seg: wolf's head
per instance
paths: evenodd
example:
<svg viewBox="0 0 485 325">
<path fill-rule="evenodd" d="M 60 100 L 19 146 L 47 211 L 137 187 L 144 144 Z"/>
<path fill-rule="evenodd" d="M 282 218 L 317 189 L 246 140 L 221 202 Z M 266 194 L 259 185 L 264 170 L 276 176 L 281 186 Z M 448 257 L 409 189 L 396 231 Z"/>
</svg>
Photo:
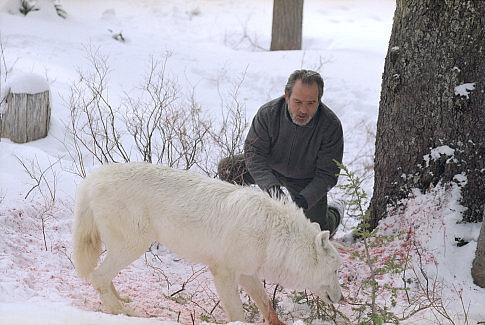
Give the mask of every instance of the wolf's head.
<svg viewBox="0 0 485 325">
<path fill-rule="evenodd" d="M 332 303 L 340 301 L 342 298 L 342 294 L 338 278 L 338 270 L 341 264 L 341 258 L 335 247 L 329 242 L 329 231 L 322 231 L 316 235 L 315 240 L 316 262 L 316 267 L 314 268 L 313 281 L 311 290 L 327 303 Z"/>
</svg>

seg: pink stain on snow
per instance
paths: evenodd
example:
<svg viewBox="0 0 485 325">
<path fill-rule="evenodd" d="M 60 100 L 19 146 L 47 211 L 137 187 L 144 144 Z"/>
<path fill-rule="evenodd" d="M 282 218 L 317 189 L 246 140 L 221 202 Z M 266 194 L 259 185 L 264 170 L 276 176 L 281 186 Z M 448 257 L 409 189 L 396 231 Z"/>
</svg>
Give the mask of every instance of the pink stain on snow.
<svg viewBox="0 0 485 325">
<path fill-rule="evenodd" d="M 0 220 L 4 233 L 0 241 L 1 252 L 0 261 L 0 286 L 7 289 L 12 300 L 21 296 L 25 299 L 36 297 L 56 301 L 70 301 L 72 305 L 84 310 L 95 311 L 106 311 L 99 298 L 97 293 L 90 284 L 84 282 L 78 277 L 70 260 L 72 251 L 70 230 L 72 219 L 69 208 L 55 207 L 45 219 L 46 244 L 44 240 L 39 213 L 42 204 L 35 201 L 26 201 L 19 204 L 23 209 L 0 210 Z M 184 303 L 178 303 L 168 295 L 182 287 L 183 282 L 191 275 L 193 265 L 182 260 L 174 262 L 177 266 L 163 269 L 172 285 L 168 293 L 166 282 L 151 268 L 146 265 L 143 256 L 120 272 L 113 282 L 120 294 L 129 296 L 132 300 L 128 305 L 142 317 L 153 317 L 185 323 L 191 323 L 191 313 L 198 320 L 202 314 L 212 312 L 212 320 L 224 320 L 224 314 L 220 305 L 214 308 L 218 301 L 209 271 L 203 273 L 194 281 L 188 283 L 178 298 Z M 48 251 L 44 250 L 47 242 Z"/>
<path fill-rule="evenodd" d="M 79 309 L 93 311 L 106 311 L 93 287 L 78 278 L 70 259 L 72 250 L 70 229 L 72 220 L 71 209 L 62 205 L 56 206 L 47 214 L 42 215 L 42 203 L 35 201 L 26 201 L 20 198 L 16 209 L 0 209 L 0 222 L 4 234 L 0 239 L 0 288 L 9 292 L 1 298 L 7 301 L 9 296 L 14 301 L 38 297 L 51 301 L 68 301 Z M 202 315 L 212 313 L 209 321 L 222 321 L 225 317 L 220 304 L 209 271 L 179 259 L 174 260 L 174 256 L 166 252 L 161 256 L 160 260 L 152 260 L 148 252 L 146 258 L 152 264 L 156 262 L 159 269 L 147 266 L 144 255 L 114 278 L 114 285 L 122 295 L 130 296 L 131 301 L 128 305 L 142 317 L 151 317 L 191 324 L 194 313 L 196 322 L 200 321 Z M 438 263 L 434 252 L 426 249 L 436 230 L 446 227 L 442 211 L 436 208 L 436 202 L 429 202 L 429 197 L 417 197 L 409 199 L 402 210 L 390 211 L 390 216 L 381 221 L 379 228 L 382 234 L 402 234 L 389 242 L 377 242 L 375 247 L 371 247 L 370 254 L 377 259 L 374 267 L 379 267 L 394 257 L 400 260 L 410 257 L 415 263 L 417 256 L 416 252 L 420 252 L 421 263 L 428 264 Z M 344 290 L 346 297 L 359 298 L 362 281 L 368 278 L 370 272 L 364 261 L 354 256 L 355 252 L 363 253 L 363 243 L 359 242 L 348 247 L 342 255 L 343 262 L 340 272 L 342 282 L 348 289 Z M 290 304 L 293 291 L 284 290 L 276 296 L 286 305 Z M 378 275 L 377 280 L 395 284 L 399 279 L 391 279 Z M 299 306 L 295 305 L 293 313 L 304 312 Z M 185 289 L 178 295 L 170 296 L 182 288 L 186 281 Z M 45 230 L 43 234 L 40 216 L 44 217 Z M 381 296 L 385 299 L 390 293 L 382 291 Z M 271 294 L 272 288 L 268 288 L 268 293 Z"/>
</svg>

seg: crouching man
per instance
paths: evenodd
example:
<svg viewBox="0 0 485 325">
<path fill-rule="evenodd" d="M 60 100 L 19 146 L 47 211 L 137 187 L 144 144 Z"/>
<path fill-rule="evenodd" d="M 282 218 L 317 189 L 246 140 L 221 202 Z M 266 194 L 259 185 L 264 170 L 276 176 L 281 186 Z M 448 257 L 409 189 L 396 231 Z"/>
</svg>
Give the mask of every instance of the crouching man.
<svg viewBox="0 0 485 325">
<path fill-rule="evenodd" d="M 256 184 L 272 197 L 279 198 L 285 195 L 281 187 L 285 187 L 296 204 L 303 209 L 305 214 L 311 221 L 319 224 L 322 230 L 329 230 L 333 237 L 343 217 L 343 202 L 333 202 L 327 205 L 327 192 L 336 185 L 339 171 L 336 161 L 342 162 L 344 141 L 341 123 L 335 113 L 321 101 L 325 84 L 319 73 L 308 70 L 296 70 L 289 77 L 285 88 L 284 95 L 265 104 L 259 109 L 253 120 L 245 142 L 244 155 L 226 158 L 219 163 L 218 169 L 219 177 L 228 182 L 240 184 Z"/>
</svg>

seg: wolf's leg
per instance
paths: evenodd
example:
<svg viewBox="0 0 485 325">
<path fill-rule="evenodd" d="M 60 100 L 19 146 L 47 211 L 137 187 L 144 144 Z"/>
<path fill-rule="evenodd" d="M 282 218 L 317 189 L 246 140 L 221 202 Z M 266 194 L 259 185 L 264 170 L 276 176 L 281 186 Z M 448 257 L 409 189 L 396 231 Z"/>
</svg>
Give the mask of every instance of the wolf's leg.
<svg viewBox="0 0 485 325">
<path fill-rule="evenodd" d="M 122 249 L 118 248 L 115 250 L 109 248 L 105 258 L 101 264 L 91 275 L 91 282 L 93 286 L 98 292 L 101 300 L 111 314 L 125 314 L 131 316 L 136 316 L 136 313 L 129 308 L 121 305 L 119 299 L 124 300 L 124 298 L 120 296 L 112 284 L 112 280 L 118 273 L 122 269 L 131 263 L 143 253 L 145 249 L 134 250 L 132 246 L 128 249 Z"/>
<path fill-rule="evenodd" d="M 216 266 L 210 266 L 210 270 L 213 275 L 216 288 L 218 294 L 222 302 L 225 311 L 230 321 L 244 321 L 244 311 L 242 306 L 242 302 L 239 295 L 238 290 L 237 280 L 234 271 L 224 268 Z"/>
<path fill-rule="evenodd" d="M 116 297 L 120 300 L 127 303 L 132 301 L 130 297 L 128 296 L 123 296 L 119 294 L 111 281 L 111 288 Z"/>
<path fill-rule="evenodd" d="M 272 303 L 267 294 L 261 282 L 254 276 L 240 275 L 238 280 L 240 285 L 244 288 L 249 295 L 255 302 L 258 308 L 261 312 L 266 321 L 271 325 L 285 325 L 279 319 L 273 307 Z"/>
</svg>

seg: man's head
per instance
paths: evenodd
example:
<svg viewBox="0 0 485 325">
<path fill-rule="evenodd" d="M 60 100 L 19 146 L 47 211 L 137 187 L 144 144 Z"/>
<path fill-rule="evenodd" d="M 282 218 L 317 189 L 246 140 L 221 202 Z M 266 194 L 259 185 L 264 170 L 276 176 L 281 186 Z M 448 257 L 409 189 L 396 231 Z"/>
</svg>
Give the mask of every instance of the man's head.
<svg viewBox="0 0 485 325">
<path fill-rule="evenodd" d="M 293 122 L 298 125 L 303 126 L 310 122 L 317 110 L 323 94 L 324 83 L 322 77 L 316 72 L 308 70 L 296 70 L 289 76 L 285 89 L 285 97 L 289 113 Z"/>
</svg>

